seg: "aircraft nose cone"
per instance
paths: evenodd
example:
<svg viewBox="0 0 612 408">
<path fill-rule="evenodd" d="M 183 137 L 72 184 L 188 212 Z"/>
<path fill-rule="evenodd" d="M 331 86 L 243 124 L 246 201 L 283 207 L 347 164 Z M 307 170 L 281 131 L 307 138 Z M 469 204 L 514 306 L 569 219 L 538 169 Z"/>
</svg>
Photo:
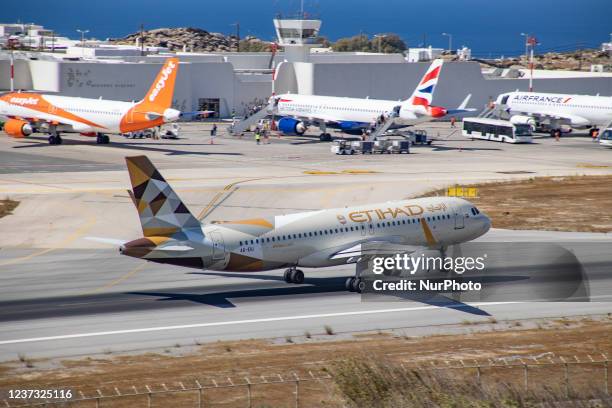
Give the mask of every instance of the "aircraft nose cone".
<svg viewBox="0 0 612 408">
<path fill-rule="evenodd" d="M 491 221 L 489 217 L 485 215 L 483 215 L 482 226 L 483 230 L 483 234 L 487 232 L 488 232 L 491 227 Z"/>
<path fill-rule="evenodd" d="M 177 120 L 180 116 L 181 112 L 175 109 L 173 109 L 169 108 L 165 110 L 163 115 L 165 123 L 166 122 L 172 122 Z"/>
</svg>

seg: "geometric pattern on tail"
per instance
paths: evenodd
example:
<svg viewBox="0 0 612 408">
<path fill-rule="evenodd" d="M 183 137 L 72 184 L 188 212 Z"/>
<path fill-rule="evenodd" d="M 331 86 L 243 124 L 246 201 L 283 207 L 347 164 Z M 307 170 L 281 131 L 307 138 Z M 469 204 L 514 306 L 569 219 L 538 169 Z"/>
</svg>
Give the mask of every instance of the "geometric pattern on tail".
<svg viewBox="0 0 612 408">
<path fill-rule="evenodd" d="M 156 236 L 169 236 L 188 229 L 196 229 L 201 231 L 201 224 L 190 212 L 172 188 L 146 156 L 125 157 L 131 182 L 133 194 L 145 237 Z"/>
</svg>

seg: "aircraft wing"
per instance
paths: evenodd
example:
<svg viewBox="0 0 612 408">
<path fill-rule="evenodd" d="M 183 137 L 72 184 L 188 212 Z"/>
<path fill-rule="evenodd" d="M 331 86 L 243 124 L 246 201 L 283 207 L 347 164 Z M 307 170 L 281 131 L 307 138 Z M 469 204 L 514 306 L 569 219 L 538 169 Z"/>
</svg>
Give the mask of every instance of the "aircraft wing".
<svg viewBox="0 0 612 408">
<path fill-rule="evenodd" d="M 360 259 L 371 256 L 392 255 L 397 254 L 412 253 L 425 248 L 423 247 L 399 244 L 388 241 L 372 241 L 362 242 L 334 253 L 330 257 L 330 259 Z"/>
</svg>

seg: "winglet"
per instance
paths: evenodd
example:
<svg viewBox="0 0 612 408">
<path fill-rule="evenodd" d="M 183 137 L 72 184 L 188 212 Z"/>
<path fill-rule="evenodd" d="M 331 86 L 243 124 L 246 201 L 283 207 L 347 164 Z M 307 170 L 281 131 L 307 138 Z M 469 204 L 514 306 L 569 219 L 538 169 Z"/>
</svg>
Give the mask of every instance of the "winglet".
<svg viewBox="0 0 612 408">
<path fill-rule="evenodd" d="M 420 219 L 421 224 L 427 244 L 427 245 L 431 248 L 437 247 L 438 243 L 434 237 L 432 232 L 429 226 L 424 218 Z"/>
<path fill-rule="evenodd" d="M 457 107 L 458 110 L 462 110 L 466 109 L 467 106 L 472 96 L 472 94 L 468 94 L 461 104 Z"/>
</svg>

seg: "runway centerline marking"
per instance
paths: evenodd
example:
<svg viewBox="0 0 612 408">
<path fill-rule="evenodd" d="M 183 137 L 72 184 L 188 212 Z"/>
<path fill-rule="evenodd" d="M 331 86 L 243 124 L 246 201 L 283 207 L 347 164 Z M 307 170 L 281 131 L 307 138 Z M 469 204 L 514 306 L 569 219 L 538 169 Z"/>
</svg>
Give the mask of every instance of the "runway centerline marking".
<svg viewBox="0 0 612 408">
<path fill-rule="evenodd" d="M 316 319 L 320 318 L 350 316 L 390 313 L 439 309 L 439 306 L 419 306 L 417 307 L 411 307 L 360 311 L 329 313 L 265 318 L 242 320 L 201 323 L 168 326 L 164 326 L 99 332 L 79 333 L 64 335 L 17 339 L 0 341 L 0 345 L 61 340 L 91 337 L 152 332 L 199 328 L 237 325 L 296 320 Z M 468 306 L 489 306 L 522 303 L 520 302 L 483 302 L 470 304 Z"/>
</svg>

